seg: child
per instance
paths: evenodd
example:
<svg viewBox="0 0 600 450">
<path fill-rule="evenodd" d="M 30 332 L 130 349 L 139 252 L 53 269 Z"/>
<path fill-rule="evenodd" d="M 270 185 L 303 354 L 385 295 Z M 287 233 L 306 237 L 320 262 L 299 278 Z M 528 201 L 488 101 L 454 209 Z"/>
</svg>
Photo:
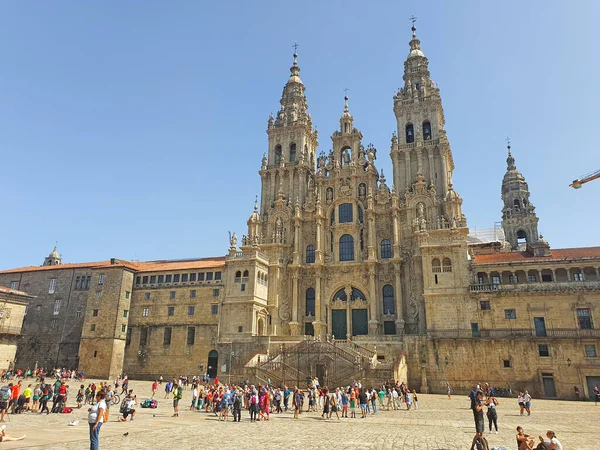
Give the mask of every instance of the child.
<svg viewBox="0 0 600 450">
<path fill-rule="evenodd" d="M 412 393 L 412 400 L 414 405 L 414 409 L 417 410 L 418 408 L 418 399 L 417 395 L 416 390 L 413 390 Z"/>
</svg>

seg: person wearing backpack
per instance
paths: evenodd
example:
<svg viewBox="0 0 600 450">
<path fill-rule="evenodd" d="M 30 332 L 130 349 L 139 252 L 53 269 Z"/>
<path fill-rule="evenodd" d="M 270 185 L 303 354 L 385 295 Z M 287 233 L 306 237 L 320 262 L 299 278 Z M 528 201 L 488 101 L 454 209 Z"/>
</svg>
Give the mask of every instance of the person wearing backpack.
<svg viewBox="0 0 600 450">
<path fill-rule="evenodd" d="M 1 415 L 0 422 L 4 422 L 5 416 L 7 412 L 10 399 L 11 386 L 10 384 L 7 386 L 5 386 L 0 389 L 0 407 Z"/>
<path fill-rule="evenodd" d="M 174 385 L 173 391 L 174 395 L 173 400 L 173 404 L 174 412 L 173 417 L 178 417 L 178 406 L 179 402 L 182 398 L 182 394 L 183 390 L 181 386 L 176 382 L 174 382 L 173 387 Z"/>
</svg>

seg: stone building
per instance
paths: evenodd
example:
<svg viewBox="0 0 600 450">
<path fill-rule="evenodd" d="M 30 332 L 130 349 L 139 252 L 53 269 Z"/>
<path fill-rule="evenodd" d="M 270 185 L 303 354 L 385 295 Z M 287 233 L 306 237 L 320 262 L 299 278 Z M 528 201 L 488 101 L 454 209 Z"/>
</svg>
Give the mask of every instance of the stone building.
<svg viewBox="0 0 600 450">
<path fill-rule="evenodd" d="M 25 337 L 17 358 L 18 365 L 49 365 L 78 366 L 91 375 L 109 378 L 121 373 L 143 378 L 207 372 L 214 376 L 272 380 L 277 383 L 300 383 L 315 375 L 331 386 L 359 379 L 369 382 L 400 378 L 421 391 L 443 392 L 447 381 L 457 390 L 468 390 L 476 381 L 528 390 L 536 396 L 569 398 L 577 385 L 588 396 L 593 385 L 600 383 L 599 332 L 595 327 L 595 310 L 600 301 L 600 248 L 555 249 L 538 233 L 538 220 L 524 176 L 517 170 L 510 146 L 502 189 L 502 225 L 490 230 L 469 233 L 460 195 L 453 188 L 454 161 L 445 128 L 440 89 L 431 79 L 428 64 L 414 30 L 404 67 L 403 86 L 392 98 L 397 129 L 391 135 L 390 155 L 393 169 L 390 184 L 376 165 L 378 149 L 364 143 L 346 97 L 338 128 L 331 135 L 331 150 L 318 152 L 318 132 L 314 129 L 296 55 L 281 97 L 279 112 L 267 122 L 268 145 L 260 166 L 261 191 L 239 246 L 236 234 L 230 236 L 230 249 L 225 257 L 171 261 L 132 262 L 115 259 L 96 263 L 64 264 L 55 250 L 41 266 L 0 271 L 0 284 L 33 294 L 23 329 Z"/>
<path fill-rule="evenodd" d="M 10 368 L 14 368 L 14 364 L 17 350 L 17 345 L 21 336 L 22 324 L 27 311 L 26 310 L 28 302 L 33 299 L 30 295 L 20 291 L 2 286 L 0 286 L 0 370 L 6 370 Z"/>
</svg>

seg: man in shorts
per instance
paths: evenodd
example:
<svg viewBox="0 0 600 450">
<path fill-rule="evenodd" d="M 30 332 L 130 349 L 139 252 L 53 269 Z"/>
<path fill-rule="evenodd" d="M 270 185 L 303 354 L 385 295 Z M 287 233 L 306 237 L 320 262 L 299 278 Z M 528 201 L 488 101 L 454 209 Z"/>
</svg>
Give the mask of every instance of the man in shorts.
<svg viewBox="0 0 600 450">
<path fill-rule="evenodd" d="M 178 381 L 174 381 L 173 388 L 173 404 L 174 412 L 173 417 L 178 417 L 178 408 L 179 400 L 181 400 L 182 396 L 182 389 L 181 385 L 176 382 Z"/>
<path fill-rule="evenodd" d="M 480 390 L 478 390 L 472 403 L 472 407 L 476 429 L 476 433 L 473 439 L 471 450 L 474 450 L 476 445 L 477 440 L 482 439 L 484 431 L 485 425 L 484 415 L 483 408 L 484 410 L 483 401 L 483 392 Z"/>
</svg>

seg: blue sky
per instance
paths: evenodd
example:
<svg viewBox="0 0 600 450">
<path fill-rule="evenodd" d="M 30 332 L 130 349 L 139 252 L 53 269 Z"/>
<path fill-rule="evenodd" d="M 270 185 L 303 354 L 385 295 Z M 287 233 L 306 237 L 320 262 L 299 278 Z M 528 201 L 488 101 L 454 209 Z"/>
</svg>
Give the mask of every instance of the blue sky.
<svg viewBox="0 0 600 450">
<path fill-rule="evenodd" d="M 491 2 L 305 1 L 301 2 L 115 1 L 89 2 L 1 1 L 0 52 L 0 146 L 2 207 L 0 268 L 41 264 L 57 240 L 65 262 L 103 260 L 112 257 L 142 260 L 222 255 L 228 250 L 227 230 L 246 233 L 246 222 L 261 186 L 258 171 L 267 143 L 266 127 L 269 113 L 276 112 L 292 59 L 292 43 L 299 42 L 299 62 L 311 114 L 320 134 L 320 150 L 328 151 L 343 108 L 343 88 L 349 88 L 350 108 L 366 144 L 373 143 L 379 151 L 378 165 L 391 180 L 390 139 L 394 126 L 392 95 L 400 84 L 410 36 L 409 16 L 416 15 L 419 38 L 434 80 L 441 86 L 448 135 L 455 160 L 454 186 L 464 199 L 463 209 L 472 228 L 490 228 L 501 216 L 500 184 L 506 167 L 505 137 L 510 135 L 517 166 L 527 178 L 540 221 L 540 230 L 554 248 L 597 245 L 599 180 L 576 191 L 567 186 L 574 178 L 600 167 L 594 133 L 598 128 L 598 33 L 595 19 L 600 14 L 599 2 L 517 1 Z"/>
</svg>

